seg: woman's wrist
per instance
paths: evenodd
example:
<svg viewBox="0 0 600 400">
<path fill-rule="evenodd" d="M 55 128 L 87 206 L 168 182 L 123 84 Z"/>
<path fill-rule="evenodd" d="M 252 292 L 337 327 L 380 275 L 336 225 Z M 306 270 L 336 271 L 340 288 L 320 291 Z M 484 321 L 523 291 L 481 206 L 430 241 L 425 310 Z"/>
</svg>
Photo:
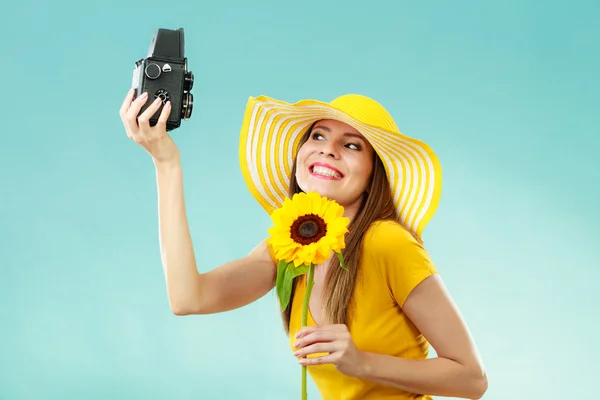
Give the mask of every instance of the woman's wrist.
<svg viewBox="0 0 600 400">
<path fill-rule="evenodd" d="M 359 363 L 359 367 L 354 375 L 355 377 L 360 379 L 371 380 L 373 376 L 375 366 L 373 358 L 373 353 L 366 352 L 361 350 L 361 357 L 362 361 Z"/>
<path fill-rule="evenodd" d="M 167 159 L 162 159 L 152 158 L 154 164 L 157 172 L 170 171 L 176 169 L 181 169 L 181 164 L 179 154 L 175 154 Z"/>
</svg>

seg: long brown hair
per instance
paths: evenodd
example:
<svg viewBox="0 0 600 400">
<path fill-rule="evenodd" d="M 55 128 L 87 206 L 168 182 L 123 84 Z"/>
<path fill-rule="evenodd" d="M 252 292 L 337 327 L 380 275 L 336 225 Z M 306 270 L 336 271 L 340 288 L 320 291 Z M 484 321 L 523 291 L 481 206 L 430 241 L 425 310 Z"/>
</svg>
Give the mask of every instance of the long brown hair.
<svg viewBox="0 0 600 400">
<path fill-rule="evenodd" d="M 349 225 L 345 240 L 346 246 L 342 252 L 345 263 L 349 271 L 342 270 L 337 256 L 331 258 L 323 289 L 324 309 L 327 320 L 334 324 L 348 324 L 351 317 L 353 305 L 351 301 L 357 279 L 363 239 L 365 233 L 372 223 L 378 220 L 397 219 L 397 212 L 395 208 L 389 182 L 383 165 L 379 156 L 375 153 L 373 159 L 373 170 L 359 210 Z M 295 178 L 296 170 L 296 160 L 294 160 L 291 175 L 290 186 L 288 196 L 292 196 L 296 193 L 302 192 Z M 285 331 L 289 335 L 289 327 L 292 301 L 282 312 L 282 317 Z M 305 132 L 298 145 L 300 147 L 307 141 L 314 125 Z M 299 277 L 293 280 L 291 298 L 293 298 Z"/>
</svg>

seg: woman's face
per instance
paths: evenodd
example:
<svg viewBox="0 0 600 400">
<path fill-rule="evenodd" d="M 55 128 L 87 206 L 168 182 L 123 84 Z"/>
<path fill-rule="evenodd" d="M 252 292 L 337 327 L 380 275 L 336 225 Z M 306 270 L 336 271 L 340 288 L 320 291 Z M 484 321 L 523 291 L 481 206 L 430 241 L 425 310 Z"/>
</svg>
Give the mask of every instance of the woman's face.
<svg viewBox="0 0 600 400">
<path fill-rule="evenodd" d="M 372 171 L 374 152 L 373 148 L 361 134 L 354 128 L 342 122 L 335 120 L 320 120 L 313 127 L 308 139 L 299 149 L 296 162 L 296 179 L 300 188 L 305 192 L 317 192 L 321 195 L 336 201 L 349 211 L 355 213 L 360 205 L 361 198 L 367 187 Z"/>
</svg>

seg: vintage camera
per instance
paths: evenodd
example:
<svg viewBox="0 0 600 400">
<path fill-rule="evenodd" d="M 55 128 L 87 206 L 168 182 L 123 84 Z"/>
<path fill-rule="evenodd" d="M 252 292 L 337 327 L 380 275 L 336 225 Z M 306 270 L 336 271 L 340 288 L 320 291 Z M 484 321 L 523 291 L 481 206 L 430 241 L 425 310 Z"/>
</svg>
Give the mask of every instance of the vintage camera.
<svg viewBox="0 0 600 400">
<path fill-rule="evenodd" d="M 171 101 L 171 111 L 166 124 L 167 132 L 179 127 L 182 119 L 188 119 L 192 116 L 193 102 L 193 96 L 190 92 L 194 82 L 194 74 L 188 70 L 187 59 L 185 55 L 184 32 L 182 27 L 176 30 L 164 29 L 158 29 L 152 39 L 148 53 L 147 58 L 136 61 L 133 76 L 132 84 L 135 91 L 135 98 L 148 91 L 148 101 L 142 106 L 140 114 L 146 110 L 158 96 L 162 99 L 162 104 L 158 110 L 150 119 L 150 125 L 155 126 L 166 101 Z"/>
</svg>

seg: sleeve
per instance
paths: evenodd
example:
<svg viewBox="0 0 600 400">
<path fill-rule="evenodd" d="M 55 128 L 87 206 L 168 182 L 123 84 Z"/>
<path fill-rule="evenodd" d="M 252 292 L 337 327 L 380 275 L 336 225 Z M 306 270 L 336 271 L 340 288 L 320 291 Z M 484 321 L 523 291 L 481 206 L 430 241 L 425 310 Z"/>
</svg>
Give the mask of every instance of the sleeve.
<svg viewBox="0 0 600 400">
<path fill-rule="evenodd" d="M 391 295 L 400 307 L 402 307 L 413 289 L 426 278 L 437 273 L 437 270 L 425 248 L 413 236 L 410 232 L 398 223 L 391 221 L 385 221 L 376 226 L 369 238 L 370 255 Z"/>
<path fill-rule="evenodd" d="M 275 251 L 269 241 L 267 237 L 264 241 L 272 261 L 276 266 L 278 263 L 278 262 L 275 256 Z"/>
</svg>

